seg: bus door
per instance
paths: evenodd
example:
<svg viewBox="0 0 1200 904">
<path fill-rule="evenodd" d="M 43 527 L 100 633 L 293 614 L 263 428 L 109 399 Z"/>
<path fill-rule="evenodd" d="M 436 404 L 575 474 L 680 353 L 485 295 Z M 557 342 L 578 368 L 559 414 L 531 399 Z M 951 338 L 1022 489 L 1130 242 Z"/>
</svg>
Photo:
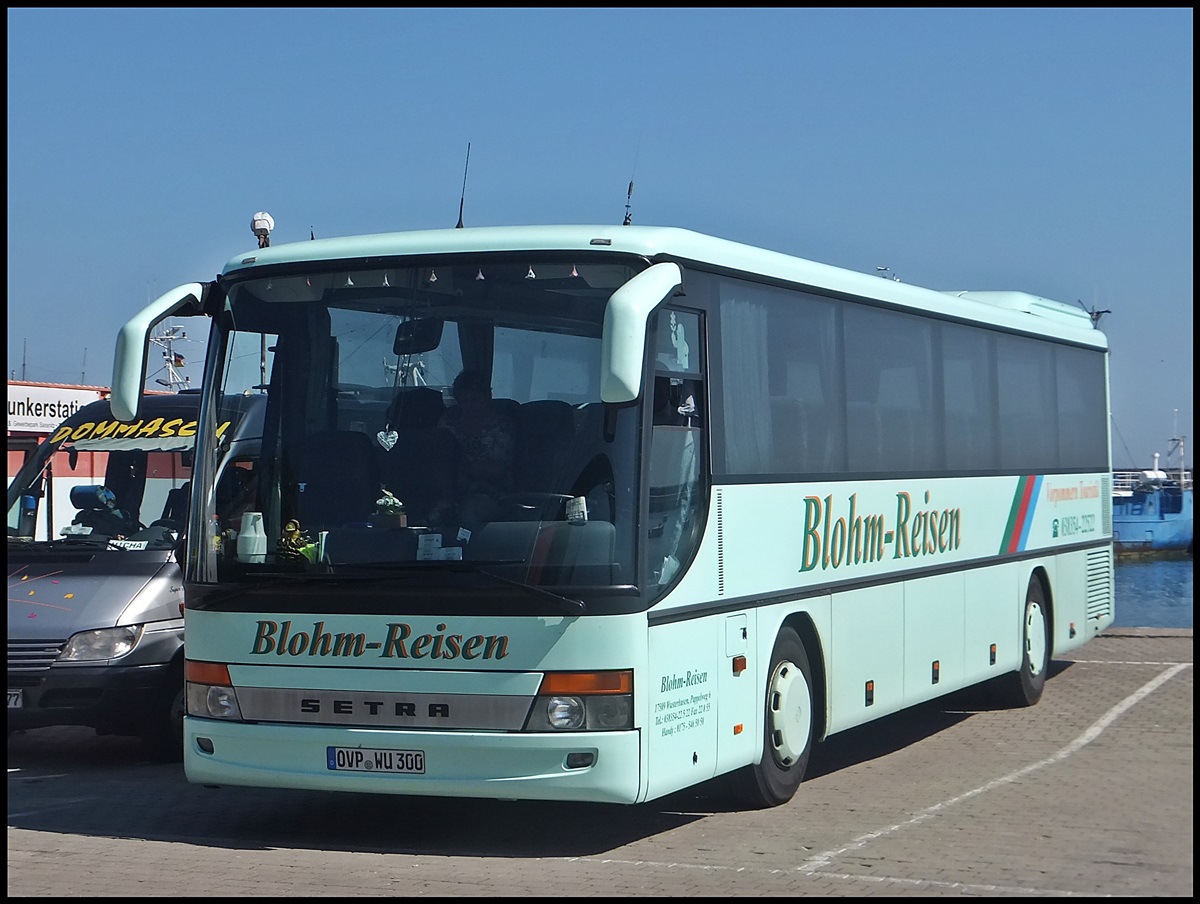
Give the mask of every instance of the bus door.
<svg viewBox="0 0 1200 904">
<path fill-rule="evenodd" d="M 707 497 L 705 452 L 706 444 L 705 387 L 701 367 L 700 314 L 666 307 L 657 316 L 648 478 L 649 502 L 646 532 L 647 550 L 646 563 L 648 584 L 655 596 L 666 590 L 690 559 L 702 530 L 702 506 Z"/>
<path fill-rule="evenodd" d="M 686 603 L 703 603 L 716 595 L 715 585 L 693 574 L 677 588 L 688 569 L 703 531 L 708 491 L 706 395 L 700 313 L 665 306 L 655 316 L 649 426 L 646 514 L 643 532 L 645 581 L 651 598 L 662 597 L 673 589 L 687 595 Z M 649 660 L 655 667 L 649 677 L 649 768 L 651 796 L 676 790 L 714 776 L 717 764 L 717 705 L 726 646 L 724 615 L 671 621 L 650 628 Z"/>
</svg>

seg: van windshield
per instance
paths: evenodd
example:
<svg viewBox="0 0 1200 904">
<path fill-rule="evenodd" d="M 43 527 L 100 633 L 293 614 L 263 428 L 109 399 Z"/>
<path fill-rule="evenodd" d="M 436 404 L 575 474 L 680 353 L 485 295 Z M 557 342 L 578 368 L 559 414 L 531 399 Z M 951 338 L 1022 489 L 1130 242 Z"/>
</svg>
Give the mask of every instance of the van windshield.
<svg viewBox="0 0 1200 904">
<path fill-rule="evenodd" d="M 86 405 L 57 427 L 28 457 L 8 487 L 8 540 L 24 547 L 39 544 L 121 550 L 171 550 L 186 530 L 194 440 L 198 416 L 199 393 L 147 395 L 139 419 L 129 424 L 116 421 L 106 400 Z M 226 414 L 219 429 L 231 435 L 243 426 L 235 415 Z"/>
</svg>

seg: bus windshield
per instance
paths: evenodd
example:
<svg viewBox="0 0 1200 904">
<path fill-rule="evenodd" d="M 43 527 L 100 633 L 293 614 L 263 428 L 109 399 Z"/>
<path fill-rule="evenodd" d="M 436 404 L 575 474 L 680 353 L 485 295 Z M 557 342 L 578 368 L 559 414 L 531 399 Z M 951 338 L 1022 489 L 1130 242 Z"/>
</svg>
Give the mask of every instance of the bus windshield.
<svg viewBox="0 0 1200 904">
<path fill-rule="evenodd" d="M 613 291 L 646 266 L 643 259 L 554 259 L 493 253 L 405 264 L 325 262 L 255 269 L 254 279 L 225 278 L 225 315 L 214 320 L 216 361 L 209 361 L 210 394 L 264 393 L 268 398 L 260 473 L 252 507 L 233 520 L 216 518 L 219 535 L 193 547 L 190 578 L 199 583 L 246 582 L 264 589 L 282 574 L 373 580 L 387 576 L 395 585 L 421 588 L 405 606 L 465 606 L 504 594 L 516 613 L 556 598 L 592 605 L 636 595 L 635 561 L 641 409 L 638 403 L 608 406 L 600 400 L 600 353 L 605 306 Z M 437 586 L 451 590 L 439 604 Z"/>
</svg>

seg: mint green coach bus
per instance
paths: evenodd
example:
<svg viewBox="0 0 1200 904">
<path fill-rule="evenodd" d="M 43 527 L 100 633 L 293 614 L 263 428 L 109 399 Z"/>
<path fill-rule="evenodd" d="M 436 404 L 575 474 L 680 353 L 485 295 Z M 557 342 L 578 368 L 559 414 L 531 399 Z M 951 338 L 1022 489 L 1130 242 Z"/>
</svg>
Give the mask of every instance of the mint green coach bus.
<svg viewBox="0 0 1200 904">
<path fill-rule="evenodd" d="M 794 797 L 814 746 L 830 735 L 950 692 L 986 682 L 999 706 L 1028 706 L 1040 700 L 1053 656 L 1084 644 L 1114 619 L 1107 341 L 1080 308 L 1017 292 L 934 291 L 674 228 L 574 225 L 440 229 L 261 246 L 231 260 L 216 279 L 168 291 L 125 325 L 118 339 L 112 405 L 120 418 L 137 416 L 152 326 L 165 317 L 204 313 L 211 318 L 185 556 L 186 689 L 185 774 L 194 783 L 438 796 L 640 803 L 719 777 L 745 807 L 778 806 Z M 214 438 L 219 399 L 241 393 L 267 396 L 254 497 L 232 514 L 213 491 L 223 450 Z"/>
</svg>

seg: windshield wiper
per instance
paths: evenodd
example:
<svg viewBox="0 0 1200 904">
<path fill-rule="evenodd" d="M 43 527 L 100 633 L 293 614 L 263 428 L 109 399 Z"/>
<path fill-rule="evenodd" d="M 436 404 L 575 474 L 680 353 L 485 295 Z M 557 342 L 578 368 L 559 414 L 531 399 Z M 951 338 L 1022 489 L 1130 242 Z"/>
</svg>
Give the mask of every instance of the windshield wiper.
<svg viewBox="0 0 1200 904">
<path fill-rule="evenodd" d="M 500 583 L 522 589 L 534 595 L 551 600 L 565 607 L 570 614 L 582 614 L 587 610 L 584 602 L 546 589 L 501 576 L 470 563 L 458 562 L 453 562 L 454 570 L 484 576 Z M 494 564 L 507 564 L 504 562 L 498 562 Z"/>
</svg>

